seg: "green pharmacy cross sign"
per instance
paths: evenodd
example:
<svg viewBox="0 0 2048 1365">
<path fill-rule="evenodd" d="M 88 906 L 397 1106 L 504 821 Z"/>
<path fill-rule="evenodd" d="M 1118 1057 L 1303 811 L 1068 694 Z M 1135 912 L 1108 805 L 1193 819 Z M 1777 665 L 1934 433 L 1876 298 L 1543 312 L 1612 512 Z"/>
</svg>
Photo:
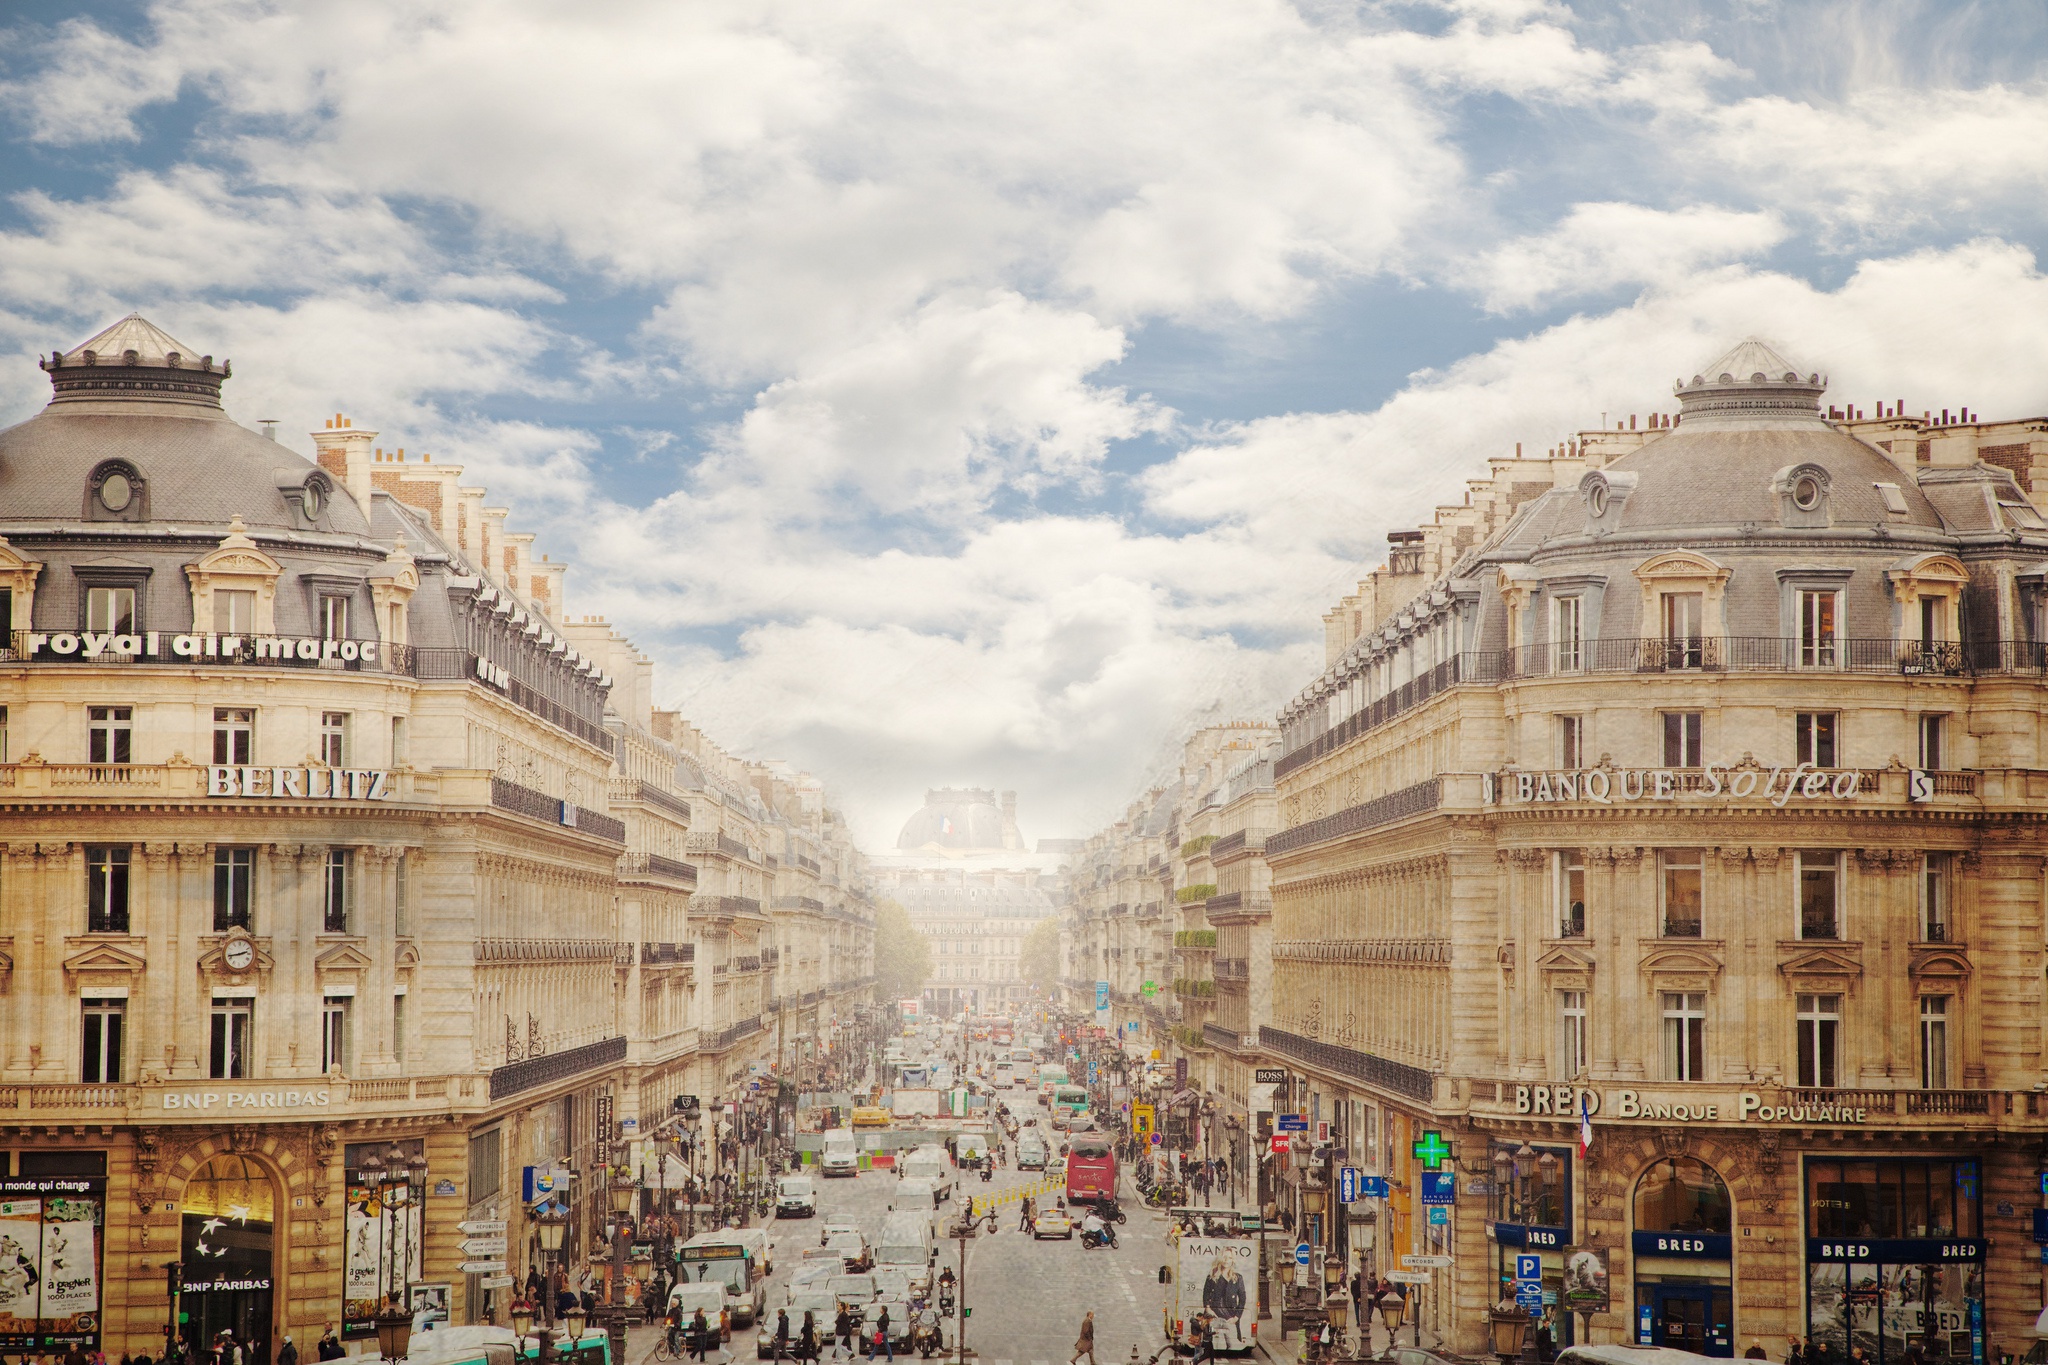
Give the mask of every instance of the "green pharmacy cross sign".
<svg viewBox="0 0 2048 1365">
<path fill-rule="evenodd" d="M 1413 1144 L 1413 1156 L 1421 1162 L 1426 1169 L 1433 1172 L 1441 1170 L 1443 1164 L 1453 1153 L 1453 1147 L 1444 1141 L 1437 1130 L 1428 1130 L 1422 1139 Z"/>
<path fill-rule="evenodd" d="M 1150 997 L 1156 995 L 1158 988 L 1156 982 L 1149 980 L 1142 982 L 1141 991 L 1143 996 Z"/>
</svg>

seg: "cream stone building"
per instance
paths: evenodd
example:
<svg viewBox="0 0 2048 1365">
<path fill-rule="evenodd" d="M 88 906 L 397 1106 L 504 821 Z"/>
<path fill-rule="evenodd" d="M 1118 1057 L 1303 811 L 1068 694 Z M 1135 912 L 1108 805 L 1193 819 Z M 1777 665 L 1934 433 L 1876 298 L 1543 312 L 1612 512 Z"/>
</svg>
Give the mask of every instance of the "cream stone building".
<svg viewBox="0 0 2048 1365">
<path fill-rule="evenodd" d="M 1795 1335 L 1890 1363 L 1907 1355 L 1982 1363 L 2023 1347 L 2048 1292 L 2035 1238 L 2048 1171 L 2043 704 L 2048 628 L 2048 420 L 1821 405 L 1826 380 L 1749 341 L 1675 386 L 1678 409 L 1579 434 L 1537 457 L 1496 459 L 1422 529 L 1392 534 L 1388 559 L 1323 618 L 1327 667 L 1282 713 L 1269 791 L 1252 781 L 1216 807 L 1162 810 L 1158 791 L 1091 843 L 1067 920 L 1071 1007 L 1087 1012 L 1103 979 L 1118 1027 L 1148 1020 L 1135 986 L 1165 948 L 1139 907 L 1213 880 L 1217 995 L 1204 1035 L 1258 1065 L 1212 1072 L 1264 1144 L 1282 1114 L 1303 1120 L 1290 1152 L 1263 1158 L 1261 1187 L 1314 1254 L 1290 1302 L 1315 1307 L 1325 1275 L 1392 1271 L 1419 1255 L 1423 1340 L 1483 1355 L 1488 1314 L 1532 1255 L 1555 1339 L 1658 1342 L 1727 1357 L 1760 1340 L 1774 1359 Z M 1227 1015 L 1237 903 L 1270 888 L 1270 922 L 1243 952 L 1265 1019 Z M 1386 1191 L 1342 1200 L 1345 1168 Z"/>
<path fill-rule="evenodd" d="M 422 1288 L 466 1322 L 503 1310 L 506 1277 L 540 1261 L 529 1214 L 536 1179 L 569 1205 L 568 1269 L 581 1270 L 601 1228 L 591 1174 L 669 1116 L 676 1096 L 739 1101 L 777 1059 L 781 1016 L 827 1044 L 872 981 L 864 868 L 810 778 L 731 758 L 651 702 L 650 669 L 608 626 L 563 612 L 563 574 L 453 467 L 376 448 L 374 434 L 336 416 L 314 433 L 315 460 L 231 422 L 219 404 L 228 369 L 133 316 L 44 363 L 55 393 L 43 413 L 0 437 L 0 808 L 0 1189 L 10 1236 L 91 1273 L 52 1280 L 0 1312 L 0 1350 L 159 1351 L 177 1312 L 195 1343 L 227 1327 L 268 1354 L 287 1331 L 307 1354 L 325 1321 L 360 1343 L 383 1297 Z M 462 1221 L 505 1221 L 505 1252 L 464 1255 Z"/>
<path fill-rule="evenodd" d="M 2048 543 L 2033 472 L 2048 424 L 1819 409 L 1826 381 L 1749 341 L 1677 386 L 1679 414 L 1582 436 L 1540 460 L 1500 462 L 1325 619 L 1330 667 L 1285 710 L 1272 864 L 1275 1016 L 1260 1041 L 1290 1072 L 1274 1107 L 1329 1126 L 1327 1156 L 1291 1159 L 1295 1206 L 1320 1254 L 1390 1269 L 1403 1253 L 1449 1257 L 1421 1299 L 1428 1327 L 1462 1350 L 1482 1348 L 1486 1308 L 1512 1288 L 1518 1254 L 1538 1256 L 1559 1339 L 1645 1340 L 1730 1356 L 1758 1337 L 1775 1357 L 1795 1335 L 1894 1362 L 1913 1346 L 1933 1358 L 1983 1361 L 2020 1343 L 2044 1300 L 2032 1224 L 2048 1162 L 2048 1062 L 2043 1053 L 2043 606 Z M 1577 1320 L 1554 1307 L 1568 1267 L 1595 1256 L 1610 1276 L 1607 1306 Z M 1391 1179 L 1390 1198 L 1342 1207 L 1327 1182 L 1342 1164 Z M 1429 1168 L 1439 1160 L 1457 1200 L 1440 1225 L 1425 1220 Z"/>
</svg>

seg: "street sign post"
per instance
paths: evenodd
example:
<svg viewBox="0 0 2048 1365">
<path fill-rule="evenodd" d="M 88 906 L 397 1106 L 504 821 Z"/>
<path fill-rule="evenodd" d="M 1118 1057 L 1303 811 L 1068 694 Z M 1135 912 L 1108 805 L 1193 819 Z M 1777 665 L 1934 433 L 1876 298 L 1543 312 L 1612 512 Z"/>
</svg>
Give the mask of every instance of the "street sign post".
<svg viewBox="0 0 2048 1365">
<path fill-rule="evenodd" d="M 505 1273 L 508 1265 L 502 1260 L 480 1260 L 476 1261 L 465 1261 L 461 1266 L 461 1273 L 484 1275 Z"/>
<path fill-rule="evenodd" d="M 485 1236 L 506 1234 L 508 1226 L 506 1220 L 468 1220 L 457 1223 L 457 1230 L 465 1235 Z"/>
<path fill-rule="evenodd" d="M 1450 1208 L 1443 1205 L 1431 1205 L 1426 1208 L 1426 1223 L 1430 1226 L 1449 1226 Z"/>
<path fill-rule="evenodd" d="M 507 1249 L 507 1240 L 504 1236 L 467 1238 L 460 1243 L 460 1252 L 467 1258 L 482 1259 L 494 1257 L 503 1258 Z"/>
<path fill-rule="evenodd" d="M 1311 1247 L 1308 1242 L 1297 1243 L 1294 1249 L 1294 1260 L 1298 1266 L 1305 1267 L 1310 1264 L 1311 1256 Z"/>
<path fill-rule="evenodd" d="M 1515 1278 L 1517 1282 L 1540 1282 L 1542 1278 L 1541 1255 L 1516 1254 Z"/>
<path fill-rule="evenodd" d="M 1390 1187 L 1388 1179 L 1382 1176 L 1365 1175 L 1361 1177 L 1361 1196 L 1367 1198 L 1386 1198 L 1390 1196 Z"/>
<path fill-rule="evenodd" d="M 1452 1267 L 1453 1261 L 1450 1256 L 1444 1255 L 1404 1254 L 1399 1258 L 1404 1268 L 1416 1270 L 1445 1269 Z"/>
<path fill-rule="evenodd" d="M 1422 1271 L 1394 1270 L 1387 1273 L 1386 1278 L 1392 1282 L 1414 1286 L 1426 1286 L 1430 1281 L 1429 1272 Z"/>
</svg>

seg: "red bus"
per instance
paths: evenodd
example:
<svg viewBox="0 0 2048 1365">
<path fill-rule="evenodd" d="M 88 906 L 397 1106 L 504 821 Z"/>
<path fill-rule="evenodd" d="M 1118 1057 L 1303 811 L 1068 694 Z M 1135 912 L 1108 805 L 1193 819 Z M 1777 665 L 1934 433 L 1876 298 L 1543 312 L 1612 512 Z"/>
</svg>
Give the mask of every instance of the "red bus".
<svg viewBox="0 0 2048 1365">
<path fill-rule="evenodd" d="M 1069 1204 L 1098 1202 L 1115 1198 L 1117 1190 L 1117 1163 L 1111 1139 L 1104 1134 L 1075 1134 L 1071 1142 L 1067 1159 L 1066 1182 L 1066 1198 Z"/>
</svg>

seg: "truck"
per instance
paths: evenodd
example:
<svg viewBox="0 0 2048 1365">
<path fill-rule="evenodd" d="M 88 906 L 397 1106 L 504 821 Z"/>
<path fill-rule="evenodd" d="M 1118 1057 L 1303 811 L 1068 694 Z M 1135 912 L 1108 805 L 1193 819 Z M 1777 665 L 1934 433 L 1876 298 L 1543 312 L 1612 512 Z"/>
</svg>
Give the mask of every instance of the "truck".
<svg viewBox="0 0 2048 1365">
<path fill-rule="evenodd" d="M 937 1089 L 923 1088 L 900 1088 L 892 1092 L 892 1111 L 897 1118 L 914 1117 L 937 1117 L 941 1112 L 941 1094 Z"/>
<path fill-rule="evenodd" d="M 1165 1287 L 1164 1330 L 1169 1339 L 1198 1355 L 1205 1335 L 1211 1356 L 1249 1359 L 1255 1347 L 1258 1311 L 1257 1290 L 1259 1240 L 1243 1228 L 1243 1219 L 1233 1210 L 1176 1210 L 1172 1212 L 1208 1215 L 1186 1220 L 1207 1235 L 1182 1235 L 1172 1253 L 1177 1258 Z"/>
</svg>

